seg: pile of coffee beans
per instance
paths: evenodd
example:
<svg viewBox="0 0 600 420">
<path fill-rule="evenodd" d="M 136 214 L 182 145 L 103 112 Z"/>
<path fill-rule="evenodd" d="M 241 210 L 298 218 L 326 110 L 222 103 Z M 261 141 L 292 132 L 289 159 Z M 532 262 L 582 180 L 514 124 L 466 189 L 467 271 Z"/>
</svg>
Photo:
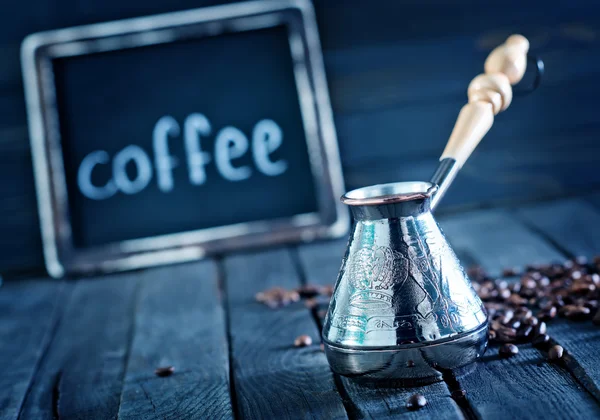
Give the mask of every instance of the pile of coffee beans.
<svg viewBox="0 0 600 420">
<path fill-rule="evenodd" d="M 485 305 L 490 319 L 489 341 L 505 344 L 499 351 L 502 356 L 509 357 L 519 352 L 506 344 L 531 342 L 535 347 L 550 351 L 551 340 L 546 333 L 546 323 L 560 316 L 573 321 L 593 320 L 594 324 L 600 324 L 600 314 L 598 303 L 600 299 L 600 255 L 590 263 L 585 257 L 578 257 L 562 263 L 528 266 L 522 271 L 506 268 L 499 279 L 491 277 L 482 269 L 476 266 L 469 269 L 468 273 L 473 282 L 473 286 Z M 552 354 L 555 360 L 562 358 L 562 348 L 556 351 L 555 346 Z"/>
</svg>

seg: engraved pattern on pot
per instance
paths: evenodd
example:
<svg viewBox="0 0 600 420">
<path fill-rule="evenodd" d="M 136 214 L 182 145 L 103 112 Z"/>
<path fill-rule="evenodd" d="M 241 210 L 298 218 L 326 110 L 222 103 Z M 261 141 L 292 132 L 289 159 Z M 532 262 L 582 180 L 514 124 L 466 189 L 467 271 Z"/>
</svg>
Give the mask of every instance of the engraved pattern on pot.
<svg viewBox="0 0 600 420">
<path fill-rule="evenodd" d="M 350 299 L 350 305 L 360 308 L 369 309 L 388 308 L 392 306 L 392 285 L 404 282 L 408 274 L 408 260 L 398 253 L 393 251 L 390 247 L 379 246 L 375 247 L 362 248 L 351 257 L 352 263 L 348 271 L 349 281 L 355 290 Z"/>
</svg>

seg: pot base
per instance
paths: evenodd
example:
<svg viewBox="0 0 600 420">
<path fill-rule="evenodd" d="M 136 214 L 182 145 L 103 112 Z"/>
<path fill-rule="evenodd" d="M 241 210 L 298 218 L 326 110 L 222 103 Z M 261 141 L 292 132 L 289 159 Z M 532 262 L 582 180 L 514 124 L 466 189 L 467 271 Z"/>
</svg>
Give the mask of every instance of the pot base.
<svg viewBox="0 0 600 420">
<path fill-rule="evenodd" d="M 365 382 L 375 382 L 379 385 L 384 384 L 404 387 L 425 385 L 443 380 L 442 373 L 449 372 L 460 375 L 467 373 L 465 367 L 471 364 L 486 351 L 487 345 L 488 324 L 487 322 L 475 330 L 450 339 L 437 342 L 409 344 L 389 349 L 362 349 L 341 347 L 324 340 L 325 352 L 332 370 L 338 374 Z"/>
</svg>

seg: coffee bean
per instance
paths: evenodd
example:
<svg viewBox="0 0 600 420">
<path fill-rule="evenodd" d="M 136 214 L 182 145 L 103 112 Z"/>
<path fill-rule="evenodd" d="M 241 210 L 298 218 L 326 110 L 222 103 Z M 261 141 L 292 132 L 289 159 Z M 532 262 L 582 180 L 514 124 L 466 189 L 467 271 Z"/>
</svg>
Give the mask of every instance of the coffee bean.
<svg viewBox="0 0 600 420">
<path fill-rule="evenodd" d="M 586 307 L 582 306 L 577 306 L 572 309 L 565 312 L 565 315 L 568 319 L 573 320 L 579 321 L 588 319 L 591 313 L 590 309 Z"/>
<path fill-rule="evenodd" d="M 301 298 L 313 298 L 319 295 L 321 289 L 320 286 L 309 284 L 300 287 L 300 288 L 296 289 L 297 292 Z"/>
<path fill-rule="evenodd" d="M 330 285 L 326 286 L 321 287 L 321 294 L 324 296 L 332 297 L 334 291 L 334 287 Z"/>
<path fill-rule="evenodd" d="M 501 320 L 492 320 L 491 325 L 490 323 L 491 329 L 492 329 L 497 331 L 506 326 L 499 321 Z"/>
<path fill-rule="evenodd" d="M 587 257 L 580 255 L 582 256 L 579 256 L 575 257 L 575 263 L 581 266 L 587 265 L 588 261 Z"/>
<path fill-rule="evenodd" d="M 503 345 L 502 345 L 499 350 L 499 355 L 500 355 L 507 358 L 512 357 L 518 354 L 519 351 L 517 346 L 513 344 L 508 343 Z"/>
<path fill-rule="evenodd" d="M 595 290 L 596 290 L 596 286 L 592 283 L 588 283 L 584 281 L 576 281 L 571 285 L 570 292 L 574 294 L 586 294 Z"/>
<path fill-rule="evenodd" d="M 408 360 L 406 364 L 407 367 L 411 368 L 415 367 L 415 362 L 412 360 Z"/>
<path fill-rule="evenodd" d="M 570 277 L 574 280 L 579 280 L 583 275 L 581 271 L 577 270 L 571 272 Z"/>
<path fill-rule="evenodd" d="M 509 287 L 509 283 L 505 280 L 497 279 L 495 282 L 495 286 L 499 289 L 506 289 Z"/>
<path fill-rule="evenodd" d="M 288 291 L 284 296 L 292 302 L 296 302 L 300 300 L 300 294 L 296 291 Z"/>
<path fill-rule="evenodd" d="M 528 275 L 521 278 L 521 282 L 522 288 L 529 289 L 534 289 L 537 285 L 535 280 Z"/>
<path fill-rule="evenodd" d="M 519 329 L 521 326 L 521 321 L 517 319 L 513 320 L 511 320 L 511 322 L 507 325 L 511 328 L 515 329 Z"/>
<path fill-rule="evenodd" d="M 485 279 L 481 284 L 482 288 L 493 289 L 495 286 L 494 281 L 490 279 Z"/>
<path fill-rule="evenodd" d="M 529 325 L 533 327 L 537 326 L 539 322 L 538 318 L 537 318 L 534 316 L 527 318 L 523 321 L 523 324 Z"/>
<path fill-rule="evenodd" d="M 522 320 L 524 320 L 533 316 L 533 314 L 531 310 L 524 306 L 517 308 L 514 313 L 514 316 Z"/>
<path fill-rule="evenodd" d="M 406 405 L 407 409 L 412 410 L 417 410 L 424 407 L 427 403 L 427 402 L 426 398 L 422 395 L 417 393 L 413 395 L 407 400 Z"/>
<path fill-rule="evenodd" d="M 554 301 L 555 306 L 560 309 L 561 308 L 565 305 L 564 298 L 563 300 L 562 296 L 555 296 Z"/>
<path fill-rule="evenodd" d="M 555 306 L 551 306 L 551 307 L 545 310 L 541 311 L 538 315 L 539 320 L 547 321 L 551 320 L 556 317 L 557 313 L 557 310 Z"/>
<path fill-rule="evenodd" d="M 300 335 L 295 339 L 294 344 L 295 347 L 304 347 L 312 345 L 312 339 L 310 336 L 306 335 Z"/>
<path fill-rule="evenodd" d="M 534 336 L 546 334 L 547 328 L 547 327 L 546 323 L 542 321 L 537 325 L 534 328 L 533 334 Z"/>
<path fill-rule="evenodd" d="M 502 277 L 512 277 L 517 275 L 518 271 L 516 268 L 504 268 L 502 272 Z"/>
<path fill-rule="evenodd" d="M 315 308 L 318 304 L 318 303 L 317 299 L 313 298 L 308 298 L 304 303 L 306 308 L 311 309 Z"/>
<path fill-rule="evenodd" d="M 563 265 L 564 268 L 567 269 L 572 269 L 575 265 L 575 263 L 571 260 L 567 260 Z"/>
<path fill-rule="evenodd" d="M 549 360 L 553 361 L 557 361 L 563 357 L 564 349 L 559 345 L 555 345 L 550 348 L 548 352 L 548 356 Z"/>
<path fill-rule="evenodd" d="M 504 300 L 508 299 L 511 295 L 511 291 L 508 289 L 503 289 L 498 292 L 498 297 L 503 300 Z"/>
<path fill-rule="evenodd" d="M 507 317 L 510 318 L 514 317 L 514 312 L 513 310 L 509 308 L 504 308 L 506 309 L 502 309 L 502 313 Z"/>
<path fill-rule="evenodd" d="M 482 286 L 478 293 L 479 297 L 484 301 L 489 300 L 492 298 L 491 290 L 489 288 L 485 287 Z"/>
<path fill-rule="evenodd" d="M 533 331 L 533 327 L 526 325 L 522 325 L 517 331 L 517 339 L 520 341 L 527 341 L 531 336 Z"/>
<path fill-rule="evenodd" d="M 497 340 L 501 342 L 512 342 L 516 341 L 517 334 L 516 330 L 508 327 L 502 326 L 500 326 L 500 327 L 496 329 Z"/>
<path fill-rule="evenodd" d="M 160 377 L 166 377 L 171 375 L 174 371 L 174 367 L 172 366 L 168 366 L 164 367 L 160 367 L 155 370 L 155 374 Z"/>
<path fill-rule="evenodd" d="M 538 281 L 543 277 L 540 271 L 535 271 L 530 273 L 529 272 L 529 276 L 536 281 Z"/>
<path fill-rule="evenodd" d="M 525 299 L 522 297 L 518 295 L 520 294 L 512 293 L 509 298 L 506 300 L 508 304 L 510 304 L 514 306 L 520 306 L 526 303 L 526 299 Z"/>
<path fill-rule="evenodd" d="M 540 309 L 544 310 L 548 310 L 553 307 L 554 307 L 554 303 L 551 299 L 545 298 L 546 299 L 540 300 L 539 305 Z"/>
<path fill-rule="evenodd" d="M 546 334 L 540 334 L 535 337 L 532 342 L 532 345 L 537 348 L 542 349 L 546 349 L 549 344 L 550 340 L 550 337 Z"/>
</svg>

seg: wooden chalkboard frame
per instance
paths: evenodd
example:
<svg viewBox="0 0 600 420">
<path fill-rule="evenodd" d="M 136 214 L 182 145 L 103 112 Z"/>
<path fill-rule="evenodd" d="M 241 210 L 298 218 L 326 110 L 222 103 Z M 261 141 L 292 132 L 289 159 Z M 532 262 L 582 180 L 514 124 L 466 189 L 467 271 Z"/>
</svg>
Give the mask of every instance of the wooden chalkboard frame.
<svg viewBox="0 0 600 420">
<path fill-rule="evenodd" d="M 50 275 L 58 277 L 68 274 L 121 271 L 163 264 L 187 261 L 233 249 L 287 242 L 309 241 L 314 239 L 339 237 L 346 234 L 349 226 L 349 214 L 338 199 L 344 188 L 339 155 L 314 12 L 309 0 L 264 1 L 260 0 L 191 10 L 56 30 L 29 35 L 22 43 L 21 57 L 42 237 L 46 267 Z M 291 53 L 294 61 L 294 73 L 307 140 L 312 172 L 316 185 L 319 211 L 273 220 L 265 220 L 124 241 L 85 249 L 76 249 L 73 245 L 67 192 L 51 61 L 55 57 L 74 56 L 172 42 L 182 38 L 212 36 L 222 33 L 240 32 L 282 25 L 287 25 Z"/>
</svg>

